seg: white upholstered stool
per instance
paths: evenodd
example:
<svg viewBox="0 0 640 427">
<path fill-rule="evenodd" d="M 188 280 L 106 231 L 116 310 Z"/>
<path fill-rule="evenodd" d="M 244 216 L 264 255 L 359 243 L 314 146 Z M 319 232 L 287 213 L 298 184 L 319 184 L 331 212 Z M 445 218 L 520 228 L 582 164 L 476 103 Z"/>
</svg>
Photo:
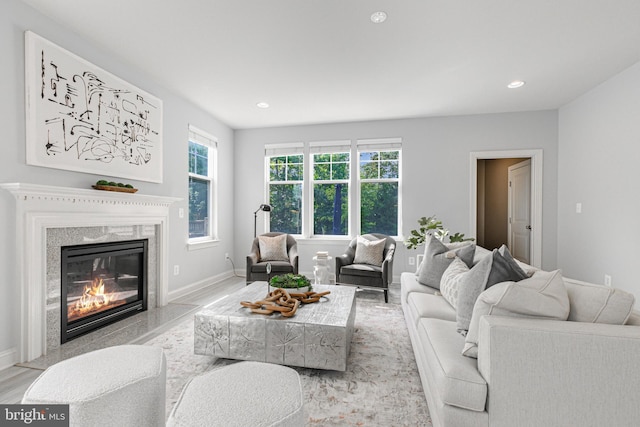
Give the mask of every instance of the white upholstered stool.
<svg viewBox="0 0 640 427">
<path fill-rule="evenodd" d="M 69 404 L 70 426 L 165 426 L 166 360 L 162 349 L 149 346 L 131 345 L 124 345 L 106 348 L 81 355 L 58 363 L 45 370 L 29 387 L 21 402 L 25 404 Z"/>
<path fill-rule="evenodd" d="M 296 427 L 305 425 L 301 382 L 298 373 L 289 367 L 259 362 L 240 362 L 215 370 L 196 377 L 186 384 L 168 419 L 167 427 L 199 427 L 203 426 L 246 427 L 264 427 L 268 426 L 281 427 Z"/>
</svg>

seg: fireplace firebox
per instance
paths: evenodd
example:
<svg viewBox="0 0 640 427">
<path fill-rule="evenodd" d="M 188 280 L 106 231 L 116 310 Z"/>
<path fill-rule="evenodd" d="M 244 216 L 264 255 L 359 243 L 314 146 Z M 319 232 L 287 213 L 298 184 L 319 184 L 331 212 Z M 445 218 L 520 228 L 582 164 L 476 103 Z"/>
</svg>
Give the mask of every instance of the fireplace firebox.
<svg viewBox="0 0 640 427">
<path fill-rule="evenodd" d="M 62 246 L 61 251 L 61 343 L 112 323 L 147 309 L 147 252 L 148 240 L 140 240 L 69 246 Z"/>
</svg>

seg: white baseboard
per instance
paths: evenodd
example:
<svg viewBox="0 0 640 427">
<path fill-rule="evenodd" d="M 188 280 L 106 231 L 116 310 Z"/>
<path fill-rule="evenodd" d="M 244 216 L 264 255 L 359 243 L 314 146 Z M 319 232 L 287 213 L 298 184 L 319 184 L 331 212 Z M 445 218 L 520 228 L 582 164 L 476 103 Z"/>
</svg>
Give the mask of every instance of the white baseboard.
<svg viewBox="0 0 640 427">
<path fill-rule="evenodd" d="M 231 270 L 221 274 L 204 279 L 168 293 L 168 302 L 171 302 L 177 299 L 187 295 L 193 292 L 200 290 L 218 282 L 222 281 L 229 278 L 234 277 L 234 272 Z"/>
<path fill-rule="evenodd" d="M 0 370 L 8 368 L 12 366 L 18 362 L 17 357 L 17 349 L 13 348 L 2 352 L 0 352 Z"/>
</svg>

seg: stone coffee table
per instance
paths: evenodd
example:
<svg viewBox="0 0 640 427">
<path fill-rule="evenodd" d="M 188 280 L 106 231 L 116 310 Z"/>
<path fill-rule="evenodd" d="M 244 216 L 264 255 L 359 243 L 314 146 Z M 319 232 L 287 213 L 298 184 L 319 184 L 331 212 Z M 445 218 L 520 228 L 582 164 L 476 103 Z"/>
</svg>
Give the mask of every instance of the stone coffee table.
<svg viewBox="0 0 640 427">
<path fill-rule="evenodd" d="M 267 282 L 255 282 L 195 314 L 195 329 L 194 352 L 201 355 L 210 355 L 223 358 L 258 361 L 293 366 L 341 371 L 345 371 L 353 332 L 356 311 L 355 288 L 329 285 L 313 285 L 313 290 L 317 292 L 329 290 L 330 294 L 315 303 L 301 305 L 293 317 L 286 318 L 277 313 L 266 315 L 253 313 L 247 308 L 241 306 L 240 301 L 258 301 L 267 295 Z"/>
</svg>

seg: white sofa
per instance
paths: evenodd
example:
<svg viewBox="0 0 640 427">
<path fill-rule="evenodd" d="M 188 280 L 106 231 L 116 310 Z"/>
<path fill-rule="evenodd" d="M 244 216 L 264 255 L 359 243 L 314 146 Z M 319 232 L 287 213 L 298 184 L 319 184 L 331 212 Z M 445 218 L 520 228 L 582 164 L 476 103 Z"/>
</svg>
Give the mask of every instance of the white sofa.
<svg viewBox="0 0 640 427">
<path fill-rule="evenodd" d="M 419 283 L 415 273 L 405 271 L 401 276 L 401 302 L 432 420 L 434 426 L 502 426 L 506 427 L 541 426 L 640 426 L 640 315 L 634 311 L 624 325 L 493 316 L 480 316 L 477 360 L 461 355 L 466 338 L 456 331 L 456 310 L 434 289 Z M 584 297 L 580 286 L 595 286 L 565 279 L 570 303 L 577 302 Z M 475 262 L 489 251 L 479 248 Z"/>
</svg>

